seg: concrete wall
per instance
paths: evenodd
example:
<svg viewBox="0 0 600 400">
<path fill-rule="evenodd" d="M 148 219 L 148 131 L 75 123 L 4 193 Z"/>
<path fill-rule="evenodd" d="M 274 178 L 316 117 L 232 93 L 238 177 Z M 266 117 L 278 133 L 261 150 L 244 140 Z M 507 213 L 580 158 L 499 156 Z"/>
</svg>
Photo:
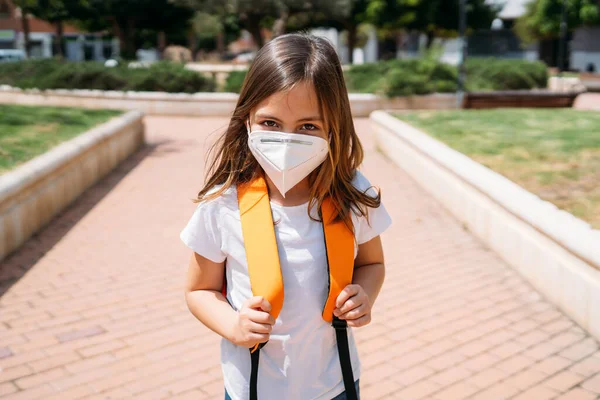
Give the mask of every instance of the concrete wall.
<svg viewBox="0 0 600 400">
<path fill-rule="evenodd" d="M 595 337 L 600 339 L 600 231 L 592 229 L 587 223 L 543 200 L 505 178 L 409 125 L 382 111 L 376 111 L 371 116 L 375 137 L 379 149 L 394 162 L 410 174 L 426 190 L 438 199 L 455 217 L 514 268 L 535 287 Z"/>
<path fill-rule="evenodd" d="M 207 116 L 230 116 L 234 109 L 237 101 L 238 95 L 234 93 L 211 93 L 177 94 L 154 92 L 127 92 L 88 90 L 50 90 L 46 91 L 32 90 L 23 90 L 0 85 L 0 103 L 28 105 L 38 105 L 112 109 L 138 110 L 150 115 Z M 349 94 L 353 116 L 358 117 L 368 117 L 371 112 L 378 109 L 448 109 L 456 107 L 456 96 L 452 94 L 438 94 L 423 96 L 389 98 L 368 94 Z"/>
<path fill-rule="evenodd" d="M 92 129 L 62 144 L 7 173 L 0 176 L 0 260 L 23 244 L 31 235 L 42 228 L 58 213 L 66 207 L 85 190 L 99 180 L 144 143 L 144 130 L 141 112 L 133 111 L 122 116 L 114 118 L 106 123 Z"/>
</svg>

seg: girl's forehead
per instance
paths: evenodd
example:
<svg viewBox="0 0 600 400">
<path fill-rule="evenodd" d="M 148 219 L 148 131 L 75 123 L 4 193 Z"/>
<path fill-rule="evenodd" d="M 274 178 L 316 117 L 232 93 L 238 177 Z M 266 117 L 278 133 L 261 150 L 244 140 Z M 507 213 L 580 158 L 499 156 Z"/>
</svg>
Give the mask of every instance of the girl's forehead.
<svg viewBox="0 0 600 400">
<path fill-rule="evenodd" d="M 310 116 L 320 116 L 318 99 L 313 85 L 307 82 L 300 82 L 289 90 L 277 92 L 268 97 L 258 104 L 256 108 L 253 110 L 255 114 L 266 114 L 291 120 L 295 118 L 300 119 Z"/>
</svg>

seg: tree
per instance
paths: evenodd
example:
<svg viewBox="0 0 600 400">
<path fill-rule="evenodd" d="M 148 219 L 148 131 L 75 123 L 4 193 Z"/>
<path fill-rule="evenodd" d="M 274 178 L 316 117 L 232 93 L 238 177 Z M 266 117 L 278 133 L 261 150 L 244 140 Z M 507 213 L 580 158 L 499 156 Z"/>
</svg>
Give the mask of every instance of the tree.
<svg viewBox="0 0 600 400">
<path fill-rule="evenodd" d="M 22 26 L 24 38 L 24 47 L 26 56 L 29 57 L 30 55 L 30 29 L 28 15 L 31 14 L 37 5 L 37 0 L 14 0 L 14 4 L 20 8 Z"/>
<path fill-rule="evenodd" d="M 353 51 L 356 46 L 358 39 L 358 31 L 359 25 L 368 21 L 368 17 L 367 10 L 370 4 L 370 0 L 339 0 L 327 2 L 327 6 L 321 5 L 323 11 L 331 16 L 327 25 L 342 29 L 347 32 L 347 40 L 348 60 L 351 65 L 353 62 Z"/>
<path fill-rule="evenodd" d="M 55 47 L 60 57 L 64 56 L 63 42 L 64 30 L 64 23 L 75 18 L 83 12 L 85 4 L 83 0 L 37 0 L 35 5 L 30 8 L 30 12 L 37 17 L 53 24 L 56 30 L 55 41 Z"/>
<path fill-rule="evenodd" d="M 388 31 L 401 30 L 421 32 L 427 35 L 427 48 L 431 47 L 434 37 L 453 37 L 457 35 L 459 22 L 459 0 L 436 0 L 396 1 L 374 0 L 368 11 L 370 18 L 380 27 Z M 499 7 L 485 0 L 469 0 L 467 4 L 467 16 L 468 28 L 473 29 L 489 28 L 499 11 Z"/>
<path fill-rule="evenodd" d="M 427 36 L 427 43 L 426 47 L 430 48 L 435 37 L 456 37 L 459 27 L 459 16 L 460 0 L 428 0 L 418 4 L 416 8 L 415 18 L 408 26 L 409 29 L 425 33 Z M 483 29 L 488 29 L 500 10 L 498 6 L 491 4 L 485 0 L 469 0 L 467 3 L 467 28 L 472 30 Z"/>
<path fill-rule="evenodd" d="M 273 21 L 277 15 L 278 16 L 281 9 L 281 2 L 278 0 L 169 0 L 172 4 L 187 6 L 206 13 L 217 15 L 223 19 L 236 15 L 238 15 L 240 27 L 248 31 L 252 36 L 256 44 L 259 48 L 263 46 L 264 42 L 264 37 L 261 29 L 269 20 Z"/>
<path fill-rule="evenodd" d="M 517 20 L 515 28 L 517 33 L 526 44 L 536 40 L 557 38 L 560 33 L 560 27 L 562 12 L 563 0 L 534 0 L 527 5 L 525 14 Z M 600 24 L 600 1 L 596 0 L 567 0 L 567 20 L 568 28 L 572 30 L 585 25 L 596 25 Z"/>
<path fill-rule="evenodd" d="M 171 32 L 184 29 L 187 33 L 191 27 L 191 22 L 194 12 L 191 8 L 181 5 L 174 4 L 167 0 L 87 0 L 86 8 L 78 16 L 82 24 L 90 31 L 99 31 L 107 29 L 111 29 L 113 33 L 119 40 L 122 55 L 126 58 L 134 58 L 136 47 L 136 32 L 143 29 L 152 31 L 163 37 L 162 32 Z"/>
<path fill-rule="evenodd" d="M 353 49 L 359 44 L 359 27 L 363 24 L 369 23 L 370 21 L 367 11 L 373 0 L 314 0 L 310 2 L 304 1 L 304 8 L 297 7 L 295 16 L 289 20 L 288 27 L 297 30 L 324 26 L 335 28 L 340 31 L 345 31 L 349 58 L 349 62 L 353 63 Z M 287 1 L 288 4 L 294 1 Z"/>
</svg>

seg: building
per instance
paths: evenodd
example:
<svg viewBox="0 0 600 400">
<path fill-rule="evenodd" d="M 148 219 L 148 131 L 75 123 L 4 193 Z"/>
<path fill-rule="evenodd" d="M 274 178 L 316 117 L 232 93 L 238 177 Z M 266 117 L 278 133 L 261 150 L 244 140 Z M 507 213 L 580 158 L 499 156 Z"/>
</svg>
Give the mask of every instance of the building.
<svg viewBox="0 0 600 400">
<path fill-rule="evenodd" d="M 106 36 L 101 33 L 86 33 L 69 24 L 64 24 L 64 44 L 65 58 L 75 61 L 92 60 L 102 61 L 109 58 L 118 56 L 119 52 L 118 40 Z M 13 4 L 11 0 L 0 0 L 0 49 L 16 49 L 25 50 L 25 40 L 23 31 L 21 10 Z M 57 52 L 55 48 L 56 27 L 46 21 L 27 15 L 30 31 L 30 58 L 45 58 L 54 56 Z"/>
</svg>

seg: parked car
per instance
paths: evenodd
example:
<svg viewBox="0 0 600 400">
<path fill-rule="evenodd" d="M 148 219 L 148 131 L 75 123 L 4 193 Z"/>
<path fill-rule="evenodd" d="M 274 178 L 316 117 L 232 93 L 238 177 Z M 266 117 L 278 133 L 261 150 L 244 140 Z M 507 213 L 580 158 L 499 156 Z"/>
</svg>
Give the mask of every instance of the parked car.
<svg viewBox="0 0 600 400">
<path fill-rule="evenodd" d="M 11 62 L 24 60 L 26 58 L 26 54 L 23 50 L 15 49 L 0 49 L 0 62 Z"/>
</svg>

